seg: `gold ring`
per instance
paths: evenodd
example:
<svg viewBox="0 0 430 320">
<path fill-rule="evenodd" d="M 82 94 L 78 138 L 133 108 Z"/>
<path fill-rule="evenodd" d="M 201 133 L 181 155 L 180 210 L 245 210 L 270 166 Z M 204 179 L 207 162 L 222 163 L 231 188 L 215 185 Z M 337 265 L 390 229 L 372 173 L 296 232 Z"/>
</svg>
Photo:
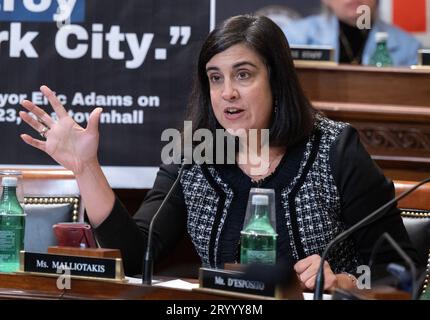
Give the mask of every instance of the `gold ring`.
<svg viewBox="0 0 430 320">
<path fill-rule="evenodd" d="M 50 128 L 41 118 L 37 117 L 36 116 L 37 121 L 49 130 Z"/>
<path fill-rule="evenodd" d="M 46 138 L 46 132 L 49 131 L 49 128 L 44 126 L 39 133 L 41 137 Z"/>
</svg>

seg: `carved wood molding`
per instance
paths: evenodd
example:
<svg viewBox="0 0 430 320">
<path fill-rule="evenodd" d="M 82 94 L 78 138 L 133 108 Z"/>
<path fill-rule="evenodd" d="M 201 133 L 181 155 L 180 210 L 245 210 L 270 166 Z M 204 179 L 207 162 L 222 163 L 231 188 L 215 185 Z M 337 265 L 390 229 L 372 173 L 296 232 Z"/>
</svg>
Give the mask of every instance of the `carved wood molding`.
<svg viewBox="0 0 430 320">
<path fill-rule="evenodd" d="M 408 124 L 409 126 L 422 125 L 424 124 L 428 126 L 430 122 L 430 108 L 419 106 L 414 106 L 410 105 L 406 106 L 392 105 L 348 103 L 317 101 L 312 101 L 313 106 L 317 109 L 322 112 L 328 117 L 335 120 L 350 122 L 373 122 L 377 121 L 389 124 L 394 122 L 397 123 Z"/>
<path fill-rule="evenodd" d="M 430 154 L 430 132 L 427 132 L 418 128 L 413 128 L 407 129 L 403 128 L 398 130 L 388 127 L 380 127 L 382 126 L 374 127 L 356 125 L 356 128 L 359 130 L 362 141 L 366 146 L 377 149 L 383 148 L 384 149 L 413 150 Z"/>
</svg>

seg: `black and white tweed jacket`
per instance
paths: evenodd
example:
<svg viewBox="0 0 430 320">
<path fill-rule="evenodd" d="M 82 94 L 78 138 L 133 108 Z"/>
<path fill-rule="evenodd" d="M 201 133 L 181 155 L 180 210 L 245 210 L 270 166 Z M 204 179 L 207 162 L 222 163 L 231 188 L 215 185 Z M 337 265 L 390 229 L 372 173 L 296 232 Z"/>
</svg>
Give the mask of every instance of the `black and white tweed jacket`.
<svg viewBox="0 0 430 320">
<path fill-rule="evenodd" d="M 309 139 L 305 148 L 305 153 L 296 176 L 280 193 L 281 206 L 285 211 L 286 228 L 288 232 L 293 259 L 299 260 L 313 254 L 321 254 L 326 246 L 334 237 L 345 229 L 340 212 L 340 198 L 329 163 L 329 157 L 330 149 L 336 138 L 348 124 L 336 122 L 318 116 L 314 132 Z M 233 191 L 222 179 L 220 175 L 212 165 L 193 165 L 182 174 L 181 181 L 187 213 L 187 229 L 204 266 L 219 267 L 219 248 L 220 238 L 229 208 L 233 200 Z M 352 241 L 348 240 L 334 248 L 328 259 L 333 272 L 354 272 L 359 263 L 358 253 Z"/>
</svg>

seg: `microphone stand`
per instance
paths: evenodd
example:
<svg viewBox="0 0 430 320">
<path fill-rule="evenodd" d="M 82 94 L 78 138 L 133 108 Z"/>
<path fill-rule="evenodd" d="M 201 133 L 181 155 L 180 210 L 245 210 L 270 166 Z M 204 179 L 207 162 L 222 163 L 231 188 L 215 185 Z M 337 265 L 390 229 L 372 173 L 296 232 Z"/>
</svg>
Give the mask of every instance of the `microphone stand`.
<svg viewBox="0 0 430 320">
<path fill-rule="evenodd" d="M 152 242 L 153 228 L 157 217 L 163 208 L 166 202 L 170 199 L 171 195 L 176 188 L 179 182 L 182 175 L 183 171 L 186 166 L 184 164 L 185 161 L 183 159 L 178 175 L 170 189 L 156 212 L 152 218 L 150 224 L 149 228 L 148 233 L 147 245 L 143 263 L 144 269 L 142 275 L 142 284 L 152 285 L 153 268 L 152 247 Z"/>
<path fill-rule="evenodd" d="M 371 223 L 373 219 L 379 219 L 378 214 L 397 201 L 405 197 L 422 185 L 426 183 L 430 182 L 430 176 L 418 183 L 418 184 L 394 198 L 374 211 L 365 218 L 361 220 L 354 225 L 349 228 L 338 235 L 332 240 L 329 243 L 322 254 L 320 264 L 318 270 L 317 276 L 315 281 L 314 300 L 321 300 L 322 298 L 324 286 L 324 274 L 323 269 L 325 260 L 327 255 L 332 247 L 339 242 L 347 238 L 351 234 L 357 230 Z"/>
<path fill-rule="evenodd" d="M 411 259 L 397 243 L 389 234 L 385 232 L 377 241 L 372 250 L 369 261 L 369 267 L 371 268 L 373 264 L 374 258 L 379 248 L 385 239 L 390 244 L 405 262 L 409 266 L 411 274 L 411 299 L 416 301 L 418 293 L 416 279 L 418 278 L 416 277 L 417 273 L 415 265 Z"/>
</svg>

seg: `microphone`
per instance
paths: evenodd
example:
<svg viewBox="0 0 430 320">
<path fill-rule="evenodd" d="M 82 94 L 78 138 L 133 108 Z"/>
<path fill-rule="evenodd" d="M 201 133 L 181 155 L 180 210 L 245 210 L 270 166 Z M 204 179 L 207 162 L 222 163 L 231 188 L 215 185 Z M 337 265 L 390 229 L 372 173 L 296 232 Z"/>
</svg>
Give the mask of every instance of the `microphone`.
<svg viewBox="0 0 430 320">
<path fill-rule="evenodd" d="M 416 281 L 417 277 L 416 276 L 417 273 L 416 268 L 412 260 L 397 243 L 389 234 L 385 232 L 377 241 L 374 246 L 371 253 L 369 260 L 369 268 L 371 268 L 373 264 L 375 257 L 376 253 L 383 242 L 386 241 L 394 248 L 399 255 L 409 267 L 410 273 L 401 265 L 394 263 L 390 263 L 387 268 L 388 271 L 399 279 L 402 290 L 411 292 L 411 299 L 416 301 L 418 293 Z"/>
<path fill-rule="evenodd" d="M 324 264 L 325 259 L 330 250 L 334 245 L 350 236 L 352 233 L 374 221 L 371 220 L 375 219 L 376 220 L 380 218 L 379 213 L 397 201 L 405 197 L 422 185 L 430 182 L 430 176 L 417 184 L 391 200 L 374 211 L 366 217 L 338 235 L 332 240 L 329 243 L 322 254 L 320 264 L 318 270 L 317 276 L 315 281 L 314 300 L 320 300 L 322 299 L 324 284 L 324 274 L 323 270 Z"/>
<path fill-rule="evenodd" d="M 142 275 L 142 284 L 152 285 L 153 267 L 152 246 L 152 242 L 153 228 L 158 215 L 162 210 L 165 204 L 170 198 L 172 194 L 179 182 L 185 167 L 189 167 L 183 164 L 187 163 L 185 157 L 182 161 L 180 169 L 178 175 L 170 189 L 156 212 L 152 218 L 149 226 L 147 244 L 146 251 L 144 257 L 143 263 L 144 269 Z"/>
</svg>

